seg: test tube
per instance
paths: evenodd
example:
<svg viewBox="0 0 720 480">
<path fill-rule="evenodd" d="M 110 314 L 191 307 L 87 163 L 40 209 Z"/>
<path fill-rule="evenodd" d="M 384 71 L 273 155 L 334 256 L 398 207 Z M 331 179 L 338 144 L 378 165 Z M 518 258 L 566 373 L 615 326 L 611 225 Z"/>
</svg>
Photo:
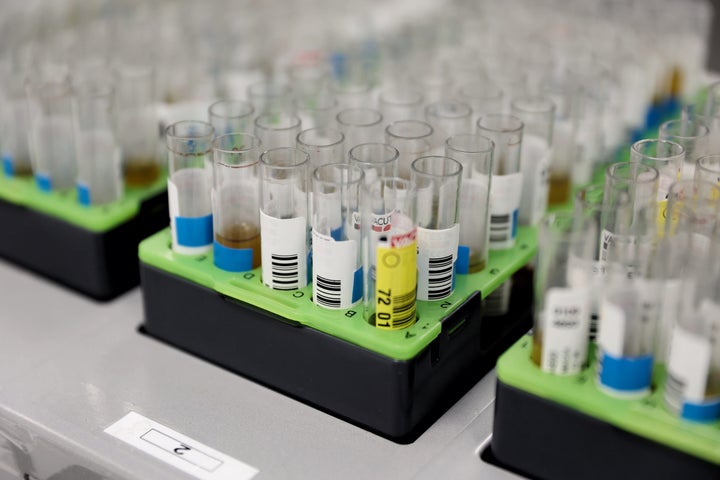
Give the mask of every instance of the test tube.
<svg viewBox="0 0 720 480">
<path fill-rule="evenodd" d="M 137 65 L 122 65 L 115 69 L 117 112 L 118 119 L 117 130 L 119 139 L 123 154 L 123 168 L 125 184 L 129 187 L 140 187 L 150 185 L 160 178 L 160 165 L 157 158 L 158 138 L 157 132 L 158 126 L 156 107 L 155 84 L 155 71 L 151 66 Z"/>
<path fill-rule="evenodd" d="M 261 226 L 262 280 L 266 286 L 279 290 L 293 290 L 305 287 L 308 282 L 308 176 L 309 155 L 301 150 L 293 147 L 282 147 L 267 150 L 261 155 L 260 166 L 261 181 L 260 222 Z"/>
<path fill-rule="evenodd" d="M 291 147 L 295 145 L 297 136 L 301 129 L 301 120 L 297 115 L 286 112 L 280 112 L 278 113 L 262 113 L 255 118 L 254 125 L 254 133 L 260 140 L 265 149 L 285 147 Z"/>
<path fill-rule="evenodd" d="M 336 117 L 338 128 L 345 135 L 345 149 L 349 151 L 353 147 L 360 144 L 380 141 L 382 138 L 382 125 L 383 117 L 377 110 L 366 108 L 343 109 Z"/>
<path fill-rule="evenodd" d="M 292 91 L 296 98 L 305 101 L 310 102 L 327 95 L 330 89 L 330 67 L 325 63 L 312 63 L 308 64 L 301 64 L 291 65 L 288 69 L 287 73 L 290 80 Z"/>
<path fill-rule="evenodd" d="M 380 93 L 379 98 L 379 108 L 384 120 L 386 124 L 390 124 L 396 121 L 403 120 L 422 120 L 422 112 L 423 96 L 421 92 L 410 89 L 397 87 L 392 87 Z"/>
<path fill-rule="evenodd" d="M 458 100 L 469 105 L 472 110 L 472 125 L 477 125 L 477 121 L 483 116 L 501 112 L 503 107 L 503 91 L 496 85 L 488 80 L 471 82 L 461 85 L 458 90 L 456 96 Z"/>
<path fill-rule="evenodd" d="M 429 124 L 433 126 L 433 149 L 438 154 L 442 154 L 446 140 L 453 135 L 464 133 L 472 133 L 474 129 L 471 122 L 472 116 L 472 109 L 466 104 L 459 102 L 446 100 L 436 102 L 427 106 L 425 110 L 425 119 Z"/>
<path fill-rule="evenodd" d="M 417 257 L 416 226 L 415 216 L 417 201 L 415 185 L 410 181 L 394 177 L 383 177 L 370 184 L 366 185 L 362 195 L 362 223 L 364 231 L 364 275 L 364 314 L 366 321 L 380 329 L 389 330 L 401 329 L 413 325 L 416 319 Z"/>
<path fill-rule="evenodd" d="M 703 115 L 699 117 L 703 123 L 709 128 L 709 134 L 707 150 L 707 154 L 720 154 L 720 82 L 715 82 L 708 87 L 706 99 L 706 103 L 704 107 Z"/>
<path fill-rule="evenodd" d="M 314 170 L 312 179 L 313 189 L 312 228 L 313 300 L 316 305 L 331 309 L 347 309 L 362 300 L 363 282 L 363 273 L 361 259 L 361 232 L 360 191 L 363 181 L 363 171 L 358 167 L 343 163 L 333 163 L 320 166 Z"/>
<path fill-rule="evenodd" d="M 477 125 L 477 133 L 491 139 L 495 145 L 492 177 L 492 184 L 490 192 L 490 205 L 489 246 L 490 250 L 498 250 L 512 248 L 515 244 L 522 187 L 522 173 L 520 169 L 520 161 L 524 123 L 515 116 L 503 114 L 490 114 L 479 118 Z"/>
<path fill-rule="evenodd" d="M 240 100 L 219 100 L 208 107 L 208 113 L 209 123 L 214 127 L 216 136 L 220 136 L 232 133 L 247 133 L 252 131 L 254 110 L 253 106 L 248 102 Z"/>
<path fill-rule="evenodd" d="M 385 142 L 397 148 L 400 155 L 398 162 L 398 171 L 401 178 L 409 179 L 411 174 L 411 163 L 419 157 L 428 155 L 431 151 L 434 131 L 431 125 L 425 122 L 414 120 L 401 120 L 388 125 L 385 130 Z"/>
<path fill-rule="evenodd" d="M 28 133 L 29 129 L 27 100 L 24 82 L 26 76 L 9 68 L 2 73 L 4 77 L 3 94 L 4 109 L 0 133 L 0 150 L 2 154 L 2 171 L 7 177 L 32 175 L 32 167 L 28 145 Z"/>
<path fill-rule="evenodd" d="M 259 169 L 259 155 L 262 147 L 259 139 L 251 134 L 243 133 L 232 133 L 217 137 L 213 144 L 213 158 L 214 159 L 212 201 L 214 235 L 213 258 L 215 266 L 226 271 L 239 272 L 248 271 L 261 265 L 261 247 L 259 210 L 260 190 Z"/>
<path fill-rule="evenodd" d="M 511 104 L 512 114 L 521 120 L 524 125 L 521 153 L 521 170 L 523 178 L 523 183 L 518 222 L 522 225 L 537 225 L 547 209 L 549 194 L 549 178 L 551 159 L 551 151 L 555 113 L 555 106 L 550 98 L 541 96 L 523 96 L 513 100 Z"/>
<path fill-rule="evenodd" d="M 345 160 L 344 134 L 338 130 L 333 128 L 313 128 L 304 130 L 297 135 L 296 142 L 297 147 L 310 155 L 310 163 L 308 168 L 313 171 L 318 167 L 326 164 L 342 162 Z"/>
<path fill-rule="evenodd" d="M 169 166 L 168 190 L 169 206 L 171 220 L 172 248 L 177 253 L 191 255 L 202 254 L 211 250 L 213 243 L 213 225 L 211 200 L 212 170 L 212 143 L 214 139 L 214 129 L 209 123 L 189 120 L 177 122 L 167 127 L 166 132 Z"/>
<path fill-rule="evenodd" d="M 710 239 L 713 235 L 720 219 L 720 187 L 715 183 L 691 180 L 679 180 L 671 185 L 668 193 L 667 206 L 667 219 L 665 225 L 665 234 L 674 235 L 678 230 L 690 233 L 691 237 L 691 250 L 697 255 L 707 255 L 710 244 Z"/>
<path fill-rule="evenodd" d="M 701 157 L 697 159 L 694 175 L 694 179 L 697 181 L 704 181 L 720 185 L 720 155 L 706 155 L 708 156 Z"/>
<path fill-rule="evenodd" d="M 418 276 L 417 295 L 418 300 L 433 301 L 445 299 L 452 294 L 454 287 L 454 274 L 459 242 L 458 205 L 462 175 L 462 164 L 452 158 L 439 156 L 426 156 L 416 159 L 411 166 L 411 179 L 417 188 L 417 247 Z"/>
<path fill-rule="evenodd" d="M 539 225 L 539 245 L 534 284 L 535 294 L 535 318 L 531 360 L 545 372 L 560 375 L 578 374 L 587 362 L 588 338 L 591 314 L 593 245 L 597 234 L 591 222 L 568 211 L 558 211 L 545 215 Z"/>
<path fill-rule="evenodd" d="M 363 179 L 366 184 L 372 183 L 379 178 L 384 177 L 397 177 L 399 152 L 396 148 L 388 144 L 376 143 L 359 144 L 349 150 L 349 163 L 358 167 L 364 172 Z"/>
<path fill-rule="evenodd" d="M 29 143 L 34 175 L 37 187 L 43 192 L 67 190 L 74 187 L 77 176 L 76 153 L 74 144 L 71 93 L 69 82 L 28 83 L 27 92 L 29 129 Z"/>
<path fill-rule="evenodd" d="M 349 109 L 362 108 L 368 105 L 370 101 L 370 95 L 372 88 L 368 82 L 364 81 L 342 81 L 333 83 L 332 90 L 334 95 L 338 102 L 340 109 Z"/>
<path fill-rule="evenodd" d="M 681 145 L 685 148 L 685 159 L 682 170 L 682 178 L 693 178 L 695 165 L 697 159 L 707 154 L 709 131 L 708 127 L 698 120 L 690 119 L 685 114 L 684 118 L 668 121 L 662 124 L 659 129 L 659 138 L 663 140 L 668 140 L 673 141 Z"/>
<path fill-rule="evenodd" d="M 301 121 L 302 128 L 331 128 L 335 126 L 336 118 L 339 109 L 337 100 L 333 97 L 329 95 L 320 95 L 319 97 L 313 98 L 309 98 L 301 97 L 296 99 L 294 103 L 296 112 Z"/>
<path fill-rule="evenodd" d="M 426 103 L 430 103 L 449 98 L 453 87 L 453 80 L 448 73 L 444 66 L 439 65 L 434 68 L 427 69 L 428 65 L 425 61 L 421 68 L 417 68 L 410 75 L 410 87 L 414 90 L 420 91 L 422 93 Z"/>
<path fill-rule="evenodd" d="M 247 98 L 254 108 L 255 115 L 270 114 L 278 114 L 291 112 L 293 107 L 291 90 L 289 85 L 263 80 L 249 85 L 246 92 Z M 263 144 L 267 147 L 267 143 Z"/>
<path fill-rule="evenodd" d="M 494 142 L 488 138 L 475 134 L 460 134 L 449 137 L 445 144 L 445 156 L 455 159 L 463 165 L 459 207 L 459 222 L 460 226 L 458 256 L 456 263 L 456 273 L 463 274 L 474 273 L 484 270 L 488 260 L 488 240 L 489 231 L 488 227 L 490 203 L 490 191 L 493 162 Z"/>
<path fill-rule="evenodd" d="M 86 206 L 106 204 L 119 200 L 123 194 L 121 167 L 122 156 L 116 133 L 116 125 L 114 92 L 111 86 L 87 82 L 74 85 L 73 113 L 75 134 L 75 145 L 77 156 L 77 191 L 79 203 Z"/>
</svg>

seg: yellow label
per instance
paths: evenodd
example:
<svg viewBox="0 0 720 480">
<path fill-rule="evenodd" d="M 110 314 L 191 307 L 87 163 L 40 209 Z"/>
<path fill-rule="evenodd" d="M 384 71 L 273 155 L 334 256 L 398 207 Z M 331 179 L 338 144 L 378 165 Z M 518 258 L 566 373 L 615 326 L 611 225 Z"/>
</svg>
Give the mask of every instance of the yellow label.
<svg viewBox="0 0 720 480">
<path fill-rule="evenodd" d="M 391 238 L 390 245 L 377 247 L 376 280 L 376 314 L 375 323 L 377 328 L 389 330 L 401 329 L 413 325 L 416 320 L 417 250 L 415 230 L 408 234 Z"/>
<path fill-rule="evenodd" d="M 668 201 L 665 199 L 657 202 L 657 234 L 659 238 L 663 238 L 664 236 L 666 225 L 667 207 Z"/>
</svg>

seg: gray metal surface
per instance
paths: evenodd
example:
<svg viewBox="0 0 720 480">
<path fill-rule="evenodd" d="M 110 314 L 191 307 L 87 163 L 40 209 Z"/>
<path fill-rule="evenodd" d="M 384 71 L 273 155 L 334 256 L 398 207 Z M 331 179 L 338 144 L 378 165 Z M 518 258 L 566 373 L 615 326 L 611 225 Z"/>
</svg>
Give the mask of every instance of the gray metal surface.
<svg viewBox="0 0 720 480">
<path fill-rule="evenodd" d="M 110 303 L 100 305 L 0 261 L 0 478 L 17 478 L 21 470 L 39 479 L 90 478 L 185 479 L 182 473 L 102 432 L 105 428 L 133 410 L 259 469 L 258 479 L 295 478 L 398 478 L 438 478 L 443 471 L 446 478 L 510 478 L 507 474 L 482 462 L 476 452 L 490 434 L 495 375 L 488 375 L 413 444 L 398 445 L 137 333 L 142 314 L 140 293 L 137 289 Z"/>
</svg>

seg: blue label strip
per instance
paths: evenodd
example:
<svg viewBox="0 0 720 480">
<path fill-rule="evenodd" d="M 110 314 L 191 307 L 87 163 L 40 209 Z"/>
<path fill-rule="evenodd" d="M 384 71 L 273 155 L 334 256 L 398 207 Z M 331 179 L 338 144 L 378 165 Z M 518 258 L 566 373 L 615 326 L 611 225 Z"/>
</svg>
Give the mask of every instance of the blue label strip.
<svg viewBox="0 0 720 480">
<path fill-rule="evenodd" d="M 239 249 L 227 247 L 215 241 L 213 247 L 214 265 L 223 270 L 234 272 L 242 272 L 252 270 L 253 266 L 253 249 L 249 248 L 245 248 Z"/>
<path fill-rule="evenodd" d="M 352 298 L 352 304 L 358 301 L 362 298 L 363 294 L 363 267 L 359 267 L 361 268 L 356 269 L 354 273 L 353 283 Z"/>
<path fill-rule="evenodd" d="M 86 206 L 91 206 L 91 199 L 90 190 L 87 185 L 81 184 L 77 184 L 76 187 L 78 198 L 79 204 Z"/>
<path fill-rule="evenodd" d="M 688 420 L 702 422 L 711 422 L 720 418 L 720 398 L 704 403 L 696 403 L 684 402 L 681 411 L 681 417 Z"/>
<path fill-rule="evenodd" d="M 467 246 L 459 245 L 456 263 L 456 273 L 461 274 L 469 274 L 469 260 L 470 248 Z"/>
<path fill-rule="evenodd" d="M 210 245 L 213 241 L 212 215 L 198 217 L 175 217 L 176 234 L 179 245 L 189 247 L 198 247 Z"/>
<path fill-rule="evenodd" d="M 614 390 L 622 392 L 638 392 L 649 388 L 651 383 L 653 356 L 647 355 L 636 357 L 614 357 L 604 352 L 601 356 L 599 367 L 599 380 L 602 385 Z"/>
<path fill-rule="evenodd" d="M 50 192 L 52 189 L 52 183 L 50 177 L 44 174 L 36 174 L 35 177 L 36 185 L 41 191 L 46 192 Z"/>
<path fill-rule="evenodd" d="M 518 220 L 519 210 L 517 209 L 513 211 L 512 218 L 512 225 L 511 238 L 515 239 L 517 235 Z"/>
<path fill-rule="evenodd" d="M 2 166 L 4 175 L 8 177 L 14 177 L 14 168 L 12 158 L 10 155 L 5 154 L 2 158 Z"/>
</svg>

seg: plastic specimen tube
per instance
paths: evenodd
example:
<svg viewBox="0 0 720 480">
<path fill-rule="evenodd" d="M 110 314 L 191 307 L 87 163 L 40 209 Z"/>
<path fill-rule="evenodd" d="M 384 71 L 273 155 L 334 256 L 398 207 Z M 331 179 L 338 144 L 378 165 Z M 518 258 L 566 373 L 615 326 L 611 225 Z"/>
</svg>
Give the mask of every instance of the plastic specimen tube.
<svg viewBox="0 0 720 480">
<path fill-rule="evenodd" d="M 293 290 L 305 287 L 308 282 L 308 177 L 309 154 L 293 147 L 283 147 L 266 150 L 261 156 L 260 166 L 261 180 L 260 223 L 261 227 L 262 279 L 266 286 L 279 290 Z"/>
<path fill-rule="evenodd" d="M 511 104 L 512 114 L 521 120 L 524 125 L 521 154 L 521 170 L 523 177 L 523 183 L 518 222 L 522 225 L 537 225 L 547 209 L 549 189 L 549 178 L 551 159 L 551 151 L 555 113 L 555 106 L 550 98 L 539 96 L 523 96 L 513 100 Z"/>
<path fill-rule="evenodd" d="M 548 213 L 539 224 L 539 246 L 535 277 L 535 318 L 531 358 L 544 372 L 560 375 L 571 375 L 579 373 L 587 361 L 591 312 L 592 278 L 593 244 L 597 235 L 592 223 L 567 211 Z M 575 272 L 570 268 L 580 266 Z"/>
<path fill-rule="evenodd" d="M 109 203 L 119 200 L 123 192 L 121 168 L 122 155 L 116 133 L 114 92 L 110 85 L 87 83 L 73 86 L 74 94 L 73 110 L 78 173 L 76 189 L 79 203 L 86 205 L 97 205 Z"/>
<path fill-rule="evenodd" d="M 386 124 L 390 124 L 396 121 L 403 120 L 422 120 L 422 112 L 423 96 L 420 92 L 409 89 L 394 87 L 381 92 L 378 99 L 380 111 Z"/>
<path fill-rule="evenodd" d="M 284 147 L 294 147 L 298 133 L 301 131 L 301 120 L 297 115 L 285 112 L 277 113 L 262 113 L 255 118 L 254 125 L 254 130 L 255 136 L 259 138 L 264 148 L 268 149 Z"/>
<path fill-rule="evenodd" d="M 502 114 L 491 114 L 480 118 L 477 124 L 477 133 L 491 139 L 495 145 L 493 165 L 493 176 L 490 194 L 490 219 L 489 246 L 490 250 L 498 250 L 512 248 L 515 244 L 522 187 L 522 173 L 520 169 L 523 132 L 523 122 L 515 116 Z"/>
<path fill-rule="evenodd" d="M 367 143 L 358 145 L 350 149 L 349 154 L 349 163 L 360 168 L 364 173 L 363 179 L 366 184 L 372 183 L 379 178 L 384 177 L 397 177 L 399 152 L 396 148 L 390 145 L 381 143 Z"/>
<path fill-rule="evenodd" d="M 261 143 L 255 136 L 245 133 L 234 133 L 216 137 L 213 146 L 213 182 L 212 199 L 214 232 L 213 257 L 215 266 L 223 270 L 237 272 L 247 271 L 260 266 L 261 262 L 260 249 L 261 245 L 260 234 L 259 202 L 260 198 L 259 157 L 262 148 Z"/>
<path fill-rule="evenodd" d="M 313 171 L 318 167 L 328 164 L 341 162 L 345 160 L 345 151 L 344 142 L 345 138 L 342 132 L 334 128 L 314 128 L 301 131 L 297 136 L 296 141 L 296 146 L 310 155 L 310 164 L 308 168 Z"/>
<path fill-rule="evenodd" d="M 331 309 L 339 309 L 348 308 L 362 300 L 363 280 L 361 257 L 361 230 L 360 193 L 363 181 L 363 173 L 360 168 L 345 163 L 324 164 L 314 170 L 312 178 L 313 193 L 312 224 L 313 300 L 316 305 Z"/>
<path fill-rule="evenodd" d="M 685 149 L 685 161 L 683 165 L 682 174 L 682 178 L 693 178 L 695 165 L 697 159 L 707 154 L 708 143 L 709 139 L 709 130 L 707 126 L 697 120 L 690 119 L 685 117 L 680 119 L 667 121 L 660 126 L 658 138 L 664 140 L 670 140 L 682 145 Z"/>
<path fill-rule="evenodd" d="M 466 104 L 454 101 L 439 101 L 428 105 L 425 109 L 425 119 L 433 128 L 434 133 L 433 148 L 437 155 L 442 155 L 444 148 L 445 142 L 450 136 L 462 133 L 472 133 L 474 129 L 471 122 L 472 116 L 472 109 Z"/>
<path fill-rule="evenodd" d="M 71 86 L 65 81 L 49 83 L 27 84 L 27 92 L 29 119 L 29 142 L 34 174 L 37 186 L 41 191 L 66 190 L 74 187 L 77 176 L 76 154 L 74 141 L 71 96 Z"/>
<path fill-rule="evenodd" d="M 254 109 L 252 105 L 248 102 L 240 100 L 221 100 L 212 104 L 208 109 L 208 113 L 209 123 L 214 127 L 216 136 L 220 136 L 233 133 L 252 133 Z"/>
<path fill-rule="evenodd" d="M 417 246 L 418 277 L 417 296 L 418 300 L 432 301 L 445 299 L 452 294 L 454 286 L 454 274 L 459 242 L 458 205 L 462 175 L 462 164 L 450 157 L 427 156 L 415 160 L 411 167 L 412 174 L 411 178 L 417 189 Z"/>
<path fill-rule="evenodd" d="M 291 112 L 293 106 L 292 99 L 292 93 L 289 85 L 264 80 L 252 84 L 247 87 L 246 93 L 248 101 L 252 104 L 256 115 L 260 115 L 268 113 L 274 113 Z"/>
<path fill-rule="evenodd" d="M 698 158 L 696 162 L 696 166 L 694 174 L 694 179 L 697 181 L 704 181 L 720 185 L 720 155 L 709 155 Z"/>
<path fill-rule="evenodd" d="M 198 121 L 182 121 L 170 125 L 166 130 L 166 140 L 168 151 L 169 168 L 168 191 L 173 251 L 182 254 L 202 254 L 211 250 L 213 243 L 213 225 L 211 199 L 212 145 L 214 138 L 214 129 L 209 123 Z"/>
<path fill-rule="evenodd" d="M 383 118 L 380 112 L 374 109 L 362 108 L 344 109 L 338 113 L 336 117 L 338 128 L 345 136 L 345 148 L 348 152 L 352 147 L 364 143 L 378 142 L 382 140 L 382 126 Z"/>
<path fill-rule="evenodd" d="M 445 155 L 456 160 L 463 165 L 459 207 L 459 223 L 460 229 L 459 238 L 458 257 L 456 263 L 456 273 L 463 274 L 479 272 L 485 268 L 488 260 L 488 249 L 490 193 L 493 160 L 494 142 L 488 138 L 475 134 L 461 134 L 448 137 L 445 146 Z"/>
<path fill-rule="evenodd" d="M 417 202 L 415 185 L 410 181 L 394 177 L 383 177 L 366 186 L 363 192 L 361 208 L 365 247 L 363 251 L 368 253 L 364 256 L 364 314 L 366 321 L 381 329 L 392 330 L 408 327 L 416 322 L 417 253 L 415 210 Z"/>
<path fill-rule="evenodd" d="M 413 161 L 418 158 L 430 154 L 432 147 L 434 129 L 428 123 L 415 120 L 401 120 L 388 125 L 385 130 L 385 142 L 397 148 L 400 155 L 398 162 L 398 171 L 401 178 L 410 179 L 411 171 L 410 167 Z"/>
</svg>

